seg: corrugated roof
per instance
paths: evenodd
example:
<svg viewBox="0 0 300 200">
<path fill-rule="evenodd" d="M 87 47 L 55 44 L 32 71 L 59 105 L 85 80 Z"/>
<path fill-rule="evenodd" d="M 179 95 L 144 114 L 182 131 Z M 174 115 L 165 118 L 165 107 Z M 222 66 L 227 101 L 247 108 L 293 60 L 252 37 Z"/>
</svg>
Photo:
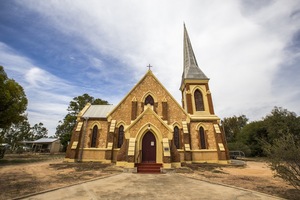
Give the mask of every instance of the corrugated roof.
<svg viewBox="0 0 300 200">
<path fill-rule="evenodd" d="M 59 138 L 41 138 L 32 142 L 35 143 L 51 143 L 55 141 L 59 140 Z"/>
<path fill-rule="evenodd" d="M 113 110 L 114 106 L 115 105 L 91 105 L 88 109 L 83 115 L 82 117 L 84 118 L 88 117 L 89 118 L 106 118 L 107 114 Z"/>
</svg>

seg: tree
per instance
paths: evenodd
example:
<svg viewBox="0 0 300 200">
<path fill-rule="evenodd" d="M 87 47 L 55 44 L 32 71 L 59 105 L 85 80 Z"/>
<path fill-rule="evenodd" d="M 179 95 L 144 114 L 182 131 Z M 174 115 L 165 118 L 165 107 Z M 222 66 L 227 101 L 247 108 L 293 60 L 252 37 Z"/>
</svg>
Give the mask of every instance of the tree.
<svg viewBox="0 0 300 200">
<path fill-rule="evenodd" d="M 273 140 L 273 144 L 267 143 L 266 141 L 264 148 L 265 152 L 266 152 L 269 159 L 270 165 L 272 170 L 276 171 L 276 175 L 289 182 L 297 189 L 300 190 L 300 138 L 296 135 L 291 134 L 287 132 L 285 135 Z"/>
<path fill-rule="evenodd" d="M 31 132 L 33 136 L 33 139 L 36 140 L 42 138 L 47 138 L 48 132 L 47 128 L 44 127 L 42 122 L 38 122 L 40 123 L 34 125 L 31 129 Z"/>
<path fill-rule="evenodd" d="M 55 136 L 60 138 L 60 141 L 64 148 L 65 150 L 67 146 L 69 141 L 70 141 L 71 135 L 76 123 L 76 115 L 75 117 L 69 114 L 67 114 L 62 122 L 60 119 L 58 126 L 57 125 Z"/>
<path fill-rule="evenodd" d="M 250 147 L 246 144 L 243 143 L 239 141 L 234 142 L 228 143 L 228 149 L 231 151 L 241 151 L 245 153 L 245 156 L 251 156 L 251 151 Z"/>
<path fill-rule="evenodd" d="M 69 111 L 68 115 L 69 114 L 76 117 L 79 112 L 84 108 L 87 103 L 90 103 L 94 105 L 108 105 L 108 102 L 104 100 L 98 99 L 94 99 L 94 97 L 90 96 L 89 95 L 85 93 L 85 94 L 73 98 L 73 101 L 71 101 L 67 110 Z"/>
<path fill-rule="evenodd" d="M 237 141 L 236 140 L 236 137 L 243 127 L 247 124 L 248 120 L 245 115 L 242 115 L 238 117 L 236 116 L 231 117 L 227 118 L 224 118 L 222 122 L 222 126 L 225 132 L 226 138 L 228 143 Z"/>
<path fill-rule="evenodd" d="M 18 142 L 26 140 L 32 140 L 32 134 L 30 131 L 30 125 L 26 117 L 23 121 L 16 123 L 13 124 L 3 132 L 3 138 L 4 142 L 10 144 L 13 148 L 16 146 L 18 146 Z"/>
<path fill-rule="evenodd" d="M 10 127 L 12 123 L 16 124 L 24 120 L 26 116 L 25 117 L 24 113 L 27 107 L 27 99 L 23 89 L 19 84 L 12 79 L 9 79 L 2 66 L 0 66 L 0 121 L 0 129 L 5 129 Z"/>
<path fill-rule="evenodd" d="M 100 99 L 96 99 L 93 97 L 85 93 L 85 94 L 73 98 L 73 99 L 70 103 L 67 109 L 68 113 L 63 120 L 64 121 L 59 121 L 59 123 L 56 129 L 56 131 L 55 135 L 60 138 L 61 143 L 64 147 L 65 150 L 70 140 L 72 132 L 76 124 L 76 119 L 79 112 L 84 108 L 87 103 L 91 103 L 93 105 L 108 105 L 108 102 L 104 100 Z"/>
<path fill-rule="evenodd" d="M 237 136 L 237 141 L 245 145 L 249 148 L 250 152 L 251 153 L 246 155 L 253 156 L 264 156 L 263 145 L 262 141 L 268 141 L 268 135 L 267 128 L 264 121 L 254 121 L 244 126 L 241 131 Z"/>
<path fill-rule="evenodd" d="M 289 133 L 295 135 L 299 135 L 300 133 L 300 118 L 293 112 L 291 112 L 286 109 L 279 107 L 274 107 L 274 108 L 271 112 L 271 114 L 267 115 L 264 119 L 268 134 L 268 142 L 272 143 L 274 139 L 284 136 Z"/>
</svg>

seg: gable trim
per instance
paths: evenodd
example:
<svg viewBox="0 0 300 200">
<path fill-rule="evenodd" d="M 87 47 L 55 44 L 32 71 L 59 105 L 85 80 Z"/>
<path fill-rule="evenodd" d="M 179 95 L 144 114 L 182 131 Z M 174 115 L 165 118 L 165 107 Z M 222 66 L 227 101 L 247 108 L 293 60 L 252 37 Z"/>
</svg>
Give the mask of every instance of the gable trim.
<svg viewBox="0 0 300 200">
<path fill-rule="evenodd" d="M 177 101 L 169 92 L 156 77 L 152 72 L 153 71 L 149 70 L 147 72 L 142 78 L 127 94 L 115 107 L 112 111 L 107 114 L 107 117 L 111 116 L 120 106 L 126 99 L 140 84 L 147 76 L 152 76 L 163 89 L 164 90 L 166 91 L 167 95 L 171 96 L 170 97 L 181 110 L 187 117 L 187 122 L 190 117 L 189 115 L 182 107 Z M 155 102 L 156 102 L 155 96 L 151 96 L 154 98 Z"/>
</svg>

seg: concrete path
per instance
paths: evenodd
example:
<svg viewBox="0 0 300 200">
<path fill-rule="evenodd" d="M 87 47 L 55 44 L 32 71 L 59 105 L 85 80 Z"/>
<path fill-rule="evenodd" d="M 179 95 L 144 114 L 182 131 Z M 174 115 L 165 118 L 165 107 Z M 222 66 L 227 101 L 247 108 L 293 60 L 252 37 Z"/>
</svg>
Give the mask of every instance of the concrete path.
<svg viewBox="0 0 300 200">
<path fill-rule="evenodd" d="M 174 200 L 179 199 L 181 200 L 186 199 L 190 200 L 195 199 L 208 199 L 212 200 L 217 199 L 229 199 L 248 200 L 260 199 L 264 200 L 279 199 L 277 198 L 262 194 L 257 192 L 229 187 L 221 185 L 209 183 L 189 178 L 176 174 L 140 174 L 122 173 L 113 176 L 73 186 L 33 196 L 26 198 L 31 200 L 46 199 L 56 200 L 57 199 L 68 199 L 77 200 L 87 199 L 91 200 L 98 199 L 120 199 L 124 200 L 131 199 L 140 199 L 145 200 L 164 199 L 162 200 L 170 199 Z"/>
</svg>

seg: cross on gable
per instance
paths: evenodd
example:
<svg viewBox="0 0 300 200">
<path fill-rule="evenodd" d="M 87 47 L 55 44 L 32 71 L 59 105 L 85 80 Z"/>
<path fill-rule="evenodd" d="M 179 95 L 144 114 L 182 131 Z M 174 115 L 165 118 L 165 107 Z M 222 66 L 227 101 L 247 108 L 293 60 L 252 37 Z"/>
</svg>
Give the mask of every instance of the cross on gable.
<svg viewBox="0 0 300 200">
<path fill-rule="evenodd" d="M 152 70 L 149 68 L 153 67 L 149 64 L 147 67 L 150 69 L 148 70 Z"/>
</svg>

